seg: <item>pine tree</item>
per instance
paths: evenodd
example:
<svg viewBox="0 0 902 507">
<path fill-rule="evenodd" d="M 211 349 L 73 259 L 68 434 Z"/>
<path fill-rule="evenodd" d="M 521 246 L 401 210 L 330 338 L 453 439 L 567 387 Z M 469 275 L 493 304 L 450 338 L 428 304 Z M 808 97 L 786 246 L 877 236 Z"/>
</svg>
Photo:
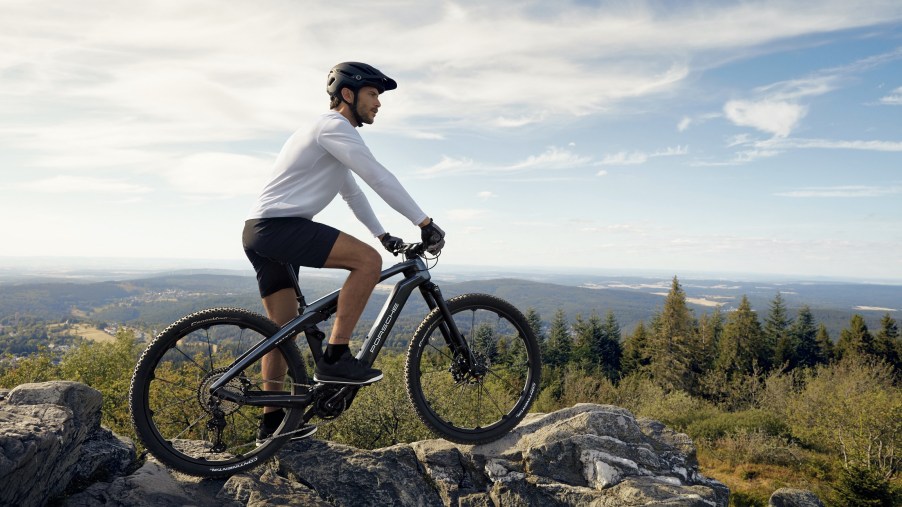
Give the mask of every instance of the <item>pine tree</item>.
<svg viewBox="0 0 902 507">
<path fill-rule="evenodd" d="M 593 343 L 593 356 L 596 360 L 602 374 L 612 381 L 616 380 L 620 374 L 623 351 L 621 343 L 621 329 L 612 311 L 608 311 L 605 321 L 601 326 L 601 335 L 599 340 Z M 592 318 L 600 322 L 597 313 Z"/>
<path fill-rule="evenodd" d="M 594 312 L 591 318 L 587 321 L 579 314 L 576 315 L 573 327 L 574 332 L 572 349 L 570 357 L 570 362 L 585 370 L 590 370 L 596 368 L 597 360 L 593 352 L 594 343 L 600 339 L 601 335 L 601 323 Z"/>
<path fill-rule="evenodd" d="M 742 375 L 752 374 L 760 365 L 763 336 L 763 332 L 756 314 L 752 309 L 747 297 L 743 296 L 738 308 L 728 316 L 718 353 L 717 368 L 730 377 L 737 374 Z"/>
<path fill-rule="evenodd" d="M 795 342 L 795 338 L 789 331 L 792 321 L 788 316 L 786 307 L 781 294 L 779 291 L 771 302 L 770 311 L 764 324 L 761 348 L 759 358 L 759 364 L 767 371 L 775 367 L 779 367 L 788 362 L 791 369 L 797 361 L 795 354 L 798 347 Z"/>
<path fill-rule="evenodd" d="M 702 315 L 699 320 L 699 331 L 701 351 L 701 362 L 697 365 L 703 375 L 714 368 L 719 342 L 723 333 L 725 317 L 718 306 L 711 314 Z"/>
<path fill-rule="evenodd" d="M 540 346 L 540 350 L 543 360 L 547 357 L 548 349 L 547 337 L 546 337 L 542 320 L 540 314 L 533 308 L 531 307 L 527 309 L 525 317 Z"/>
<path fill-rule="evenodd" d="M 850 327 L 842 330 L 836 348 L 836 355 L 838 360 L 853 355 L 867 355 L 878 356 L 873 337 L 869 331 L 863 317 L 859 314 L 854 314 L 850 321 Z"/>
<path fill-rule="evenodd" d="M 835 354 L 835 347 L 827 329 L 824 324 L 820 324 L 817 330 L 817 334 L 815 340 L 818 346 L 817 349 L 819 353 L 818 359 L 818 363 L 823 364 L 827 364 L 834 360 Z"/>
<path fill-rule="evenodd" d="M 666 390 L 689 390 L 694 382 L 692 373 L 693 355 L 697 350 L 698 335 L 694 319 L 687 305 L 685 293 L 679 283 L 677 277 L 674 277 L 670 291 L 665 299 L 663 311 L 656 316 L 650 342 L 650 349 L 652 353 L 649 371 L 654 381 Z"/>
<path fill-rule="evenodd" d="M 539 343 L 543 343 L 546 338 L 541 317 L 537 310 L 533 308 L 529 308 L 526 313 L 526 319 Z"/>
<path fill-rule="evenodd" d="M 893 366 L 896 371 L 902 370 L 902 358 L 900 358 L 900 336 L 896 321 L 891 316 L 889 313 L 885 313 L 881 320 L 881 329 L 875 334 L 875 348 L 877 353 Z"/>
<path fill-rule="evenodd" d="M 493 328 L 487 324 L 480 324 L 475 331 L 474 348 L 474 352 L 482 355 L 491 362 L 495 361 L 499 353 L 498 345 Z"/>
<path fill-rule="evenodd" d="M 569 327 L 565 313 L 561 308 L 556 312 L 550 328 L 548 338 L 548 348 L 546 362 L 550 367 L 561 367 L 568 363 L 570 359 L 572 350 L 572 340 Z"/>
<path fill-rule="evenodd" d="M 650 362 L 650 353 L 648 345 L 649 334 L 642 320 L 637 325 L 632 334 L 627 337 L 623 344 L 623 354 L 621 368 L 621 372 L 623 376 L 646 371 Z"/>
<path fill-rule="evenodd" d="M 806 305 L 799 309 L 796 319 L 790 329 L 790 333 L 796 346 L 793 355 L 795 359 L 795 364 L 791 364 L 791 367 L 811 367 L 826 361 L 823 359 L 825 356 L 824 352 L 820 350 L 821 346 L 817 340 L 817 336 L 818 330 L 815 326 L 814 319 L 809 307 Z"/>
</svg>

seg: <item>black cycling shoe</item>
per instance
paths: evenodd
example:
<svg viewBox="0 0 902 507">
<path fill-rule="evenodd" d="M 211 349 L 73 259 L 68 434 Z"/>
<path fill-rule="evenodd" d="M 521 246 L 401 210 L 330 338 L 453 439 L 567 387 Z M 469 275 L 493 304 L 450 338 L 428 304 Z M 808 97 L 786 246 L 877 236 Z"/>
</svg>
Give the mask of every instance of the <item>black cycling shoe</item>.
<svg viewBox="0 0 902 507">
<path fill-rule="evenodd" d="M 272 427 L 266 425 L 264 421 L 261 421 L 258 430 L 256 440 L 257 446 L 262 445 L 267 440 L 272 437 L 278 426 Z M 309 437 L 316 433 L 318 428 L 314 425 L 304 425 L 303 427 L 289 434 L 291 440 L 298 440 Z"/>
<path fill-rule="evenodd" d="M 315 382 L 355 385 L 366 385 L 382 379 L 383 375 L 380 370 L 366 366 L 348 352 L 346 351 L 336 362 L 331 364 L 322 359 L 317 362 L 313 378 Z"/>
</svg>

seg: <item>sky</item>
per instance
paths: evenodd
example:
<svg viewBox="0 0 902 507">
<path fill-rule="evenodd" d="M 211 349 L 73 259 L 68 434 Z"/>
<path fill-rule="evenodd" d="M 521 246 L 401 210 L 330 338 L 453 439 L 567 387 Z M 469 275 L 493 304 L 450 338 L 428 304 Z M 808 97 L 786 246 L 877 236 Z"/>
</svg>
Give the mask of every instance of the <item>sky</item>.
<svg viewBox="0 0 902 507">
<path fill-rule="evenodd" d="M 329 109 L 324 80 L 331 66 L 342 61 L 367 61 L 398 81 L 399 89 L 383 94 L 376 122 L 359 130 L 371 150 L 448 235 L 441 262 L 461 266 L 594 272 L 739 273 L 884 282 L 902 282 L 902 1 L 884 1 L 516 1 L 354 0 L 342 2 L 263 0 L 253 2 L 180 0 L 50 2 L 43 0 L 0 0 L 0 266 L 16 258 L 163 259 L 214 266 L 244 262 L 240 233 L 247 214 L 286 138 Z M 378 246 L 339 198 L 316 218 Z M 388 231 L 413 242 L 419 231 L 367 189 L 371 204 Z"/>
</svg>

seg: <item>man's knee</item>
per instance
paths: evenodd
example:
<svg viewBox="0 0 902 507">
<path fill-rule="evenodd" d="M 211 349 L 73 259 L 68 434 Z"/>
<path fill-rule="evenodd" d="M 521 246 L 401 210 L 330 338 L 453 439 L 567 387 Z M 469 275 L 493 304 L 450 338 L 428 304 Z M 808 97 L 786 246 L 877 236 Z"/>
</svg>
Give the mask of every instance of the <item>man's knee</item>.
<svg viewBox="0 0 902 507">
<path fill-rule="evenodd" d="M 374 274 L 378 277 L 381 272 L 382 266 L 382 257 L 375 249 L 367 245 L 365 248 L 361 249 L 361 268 L 370 274 Z"/>
</svg>

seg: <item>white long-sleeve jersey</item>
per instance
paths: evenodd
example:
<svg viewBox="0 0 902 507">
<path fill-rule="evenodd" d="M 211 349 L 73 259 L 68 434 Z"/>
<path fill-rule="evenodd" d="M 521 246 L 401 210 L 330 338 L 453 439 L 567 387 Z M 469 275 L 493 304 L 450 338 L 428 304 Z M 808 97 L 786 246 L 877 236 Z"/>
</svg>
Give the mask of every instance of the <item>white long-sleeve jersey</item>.
<svg viewBox="0 0 902 507">
<path fill-rule="evenodd" d="M 335 110 L 322 115 L 311 129 L 297 131 L 287 140 L 275 162 L 272 175 L 249 213 L 248 218 L 299 217 L 311 219 L 340 194 L 356 216 L 375 237 L 386 232 L 376 217 L 367 199 L 354 178 L 355 173 L 393 208 L 416 225 L 428 218 L 392 173 L 376 160 L 357 131 L 346 118 Z"/>
</svg>

